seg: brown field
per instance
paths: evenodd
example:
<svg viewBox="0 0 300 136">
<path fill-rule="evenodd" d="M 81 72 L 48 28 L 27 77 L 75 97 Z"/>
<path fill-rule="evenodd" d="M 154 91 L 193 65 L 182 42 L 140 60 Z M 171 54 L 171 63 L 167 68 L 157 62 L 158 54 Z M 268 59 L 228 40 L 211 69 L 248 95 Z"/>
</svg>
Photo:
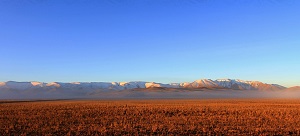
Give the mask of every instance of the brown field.
<svg viewBox="0 0 300 136">
<path fill-rule="evenodd" d="M 300 100 L 248 99 L 249 100 L 239 99 L 228 99 L 226 100 L 97 100 L 93 101 L 89 100 L 73 101 L 69 100 L 59 101 L 48 101 L 20 102 L 6 101 L 0 102 L 0 135 L 300 135 Z"/>
</svg>

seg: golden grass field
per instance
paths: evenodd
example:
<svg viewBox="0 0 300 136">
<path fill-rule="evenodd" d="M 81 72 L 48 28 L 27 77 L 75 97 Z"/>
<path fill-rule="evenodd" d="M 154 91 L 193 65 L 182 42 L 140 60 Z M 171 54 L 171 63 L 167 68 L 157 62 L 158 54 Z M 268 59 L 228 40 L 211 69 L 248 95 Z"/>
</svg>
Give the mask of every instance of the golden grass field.
<svg viewBox="0 0 300 136">
<path fill-rule="evenodd" d="M 24 102 L 4 101 L 0 102 L 0 135 L 97 135 L 300 135 L 300 100 L 262 99 L 216 99 L 214 100 L 80 100 L 46 101 Z"/>
</svg>

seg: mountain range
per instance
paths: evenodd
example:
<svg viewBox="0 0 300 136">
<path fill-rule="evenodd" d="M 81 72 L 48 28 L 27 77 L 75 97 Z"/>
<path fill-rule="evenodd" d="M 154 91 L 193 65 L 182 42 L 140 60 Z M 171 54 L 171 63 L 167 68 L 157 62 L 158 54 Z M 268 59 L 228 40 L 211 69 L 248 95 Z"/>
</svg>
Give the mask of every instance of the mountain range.
<svg viewBox="0 0 300 136">
<path fill-rule="evenodd" d="M 141 88 L 139 89 L 147 88 L 145 89 L 154 88 L 176 88 L 181 89 L 179 88 L 186 89 L 213 89 L 215 90 L 219 89 L 242 90 L 256 90 L 269 91 L 284 90 L 289 88 L 280 85 L 274 84 L 269 84 L 257 81 L 247 81 L 236 79 L 219 79 L 215 80 L 207 79 L 201 79 L 193 82 L 173 83 L 167 84 L 152 82 L 135 81 L 133 82 L 74 82 L 70 83 L 54 82 L 49 83 L 39 82 L 18 82 L 12 81 L 4 82 L 0 82 L 0 90 L 13 91 L 31 90 L 50 91 L 66 90 L 71 91 L 109 91 L 134 89 Z M 291 88 L 292 89 L 300 89 L 297 87 Z"/>
<path fill-rule="evenodd" d="M 71 83 L 55 82 L 48 83 L 40 82 L 18 82 L 14 81 L 0 82 L 0 100 L 11 99 L 139 99 L 176 98 L 184 99 L 189 98 L 239 98 L 300 98 L 300 87 L 297 86 L 289 88 L 275 84 L 269 84 L 257 81 L 247 81 L 235 79 L 219 79 L 215 80 L 207 79 L 200 79 L 192 82 L 174 83 L 167 84 L 152 82 L 137 81 L 129 82 L 69 82 Z"/>
</svg>

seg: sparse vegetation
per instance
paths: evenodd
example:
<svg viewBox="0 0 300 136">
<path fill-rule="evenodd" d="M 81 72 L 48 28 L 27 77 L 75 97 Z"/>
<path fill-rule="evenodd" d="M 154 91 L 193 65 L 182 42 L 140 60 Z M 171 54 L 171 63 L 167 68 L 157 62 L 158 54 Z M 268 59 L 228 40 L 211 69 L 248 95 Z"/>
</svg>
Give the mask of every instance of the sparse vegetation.
<svg viewBox="0 0 300 136">
<path fill-rule="evenodd" d="M 300 135 L 300 100 L 259 100 L 253 99 L 251 100 L 121 100 L 77 101 L 56 101 L 34 102 L 0 102 L 0 135 L 190 135 L 280 135 Z"/>
</svg>

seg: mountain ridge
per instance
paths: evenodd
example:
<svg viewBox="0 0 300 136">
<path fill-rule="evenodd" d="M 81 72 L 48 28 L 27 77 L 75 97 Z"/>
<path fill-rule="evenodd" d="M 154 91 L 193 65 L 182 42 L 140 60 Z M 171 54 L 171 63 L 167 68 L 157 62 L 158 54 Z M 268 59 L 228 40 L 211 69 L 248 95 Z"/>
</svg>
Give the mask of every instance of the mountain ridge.
<svg viewBox="0 0 300 136">
<path fill-rule="evenodd" d="M 18 82 L 14 81 L 0 82 L 0 90 L 27 90 L 31 89 L 40 90 L 38 89 L 45 90 L 84 90 L 88 91 L 95 90 L 103 90 L 108 91 L 119 90 L 117 91 L 139 88 L 182 88 L 197 89 L 201 88 L 214 89 L 221 89 L 244 90 L 260 90 L 264 91 L 269 90 L 267 91 L 285 90 L 289 88 L 276 84 L 269 84 L 258 81 L 249 81 L 237 79 L 218 79 L 214 80 L 210 79 L 200 79 L 192 82 L 172 83 L 167 84 L 152 82 L 139 81 L 123 82 L 66 82 L 68 83 L 60 82 L 51 82 L 49 83 L 33 81 L 31 82 Z"/>
</svg>

